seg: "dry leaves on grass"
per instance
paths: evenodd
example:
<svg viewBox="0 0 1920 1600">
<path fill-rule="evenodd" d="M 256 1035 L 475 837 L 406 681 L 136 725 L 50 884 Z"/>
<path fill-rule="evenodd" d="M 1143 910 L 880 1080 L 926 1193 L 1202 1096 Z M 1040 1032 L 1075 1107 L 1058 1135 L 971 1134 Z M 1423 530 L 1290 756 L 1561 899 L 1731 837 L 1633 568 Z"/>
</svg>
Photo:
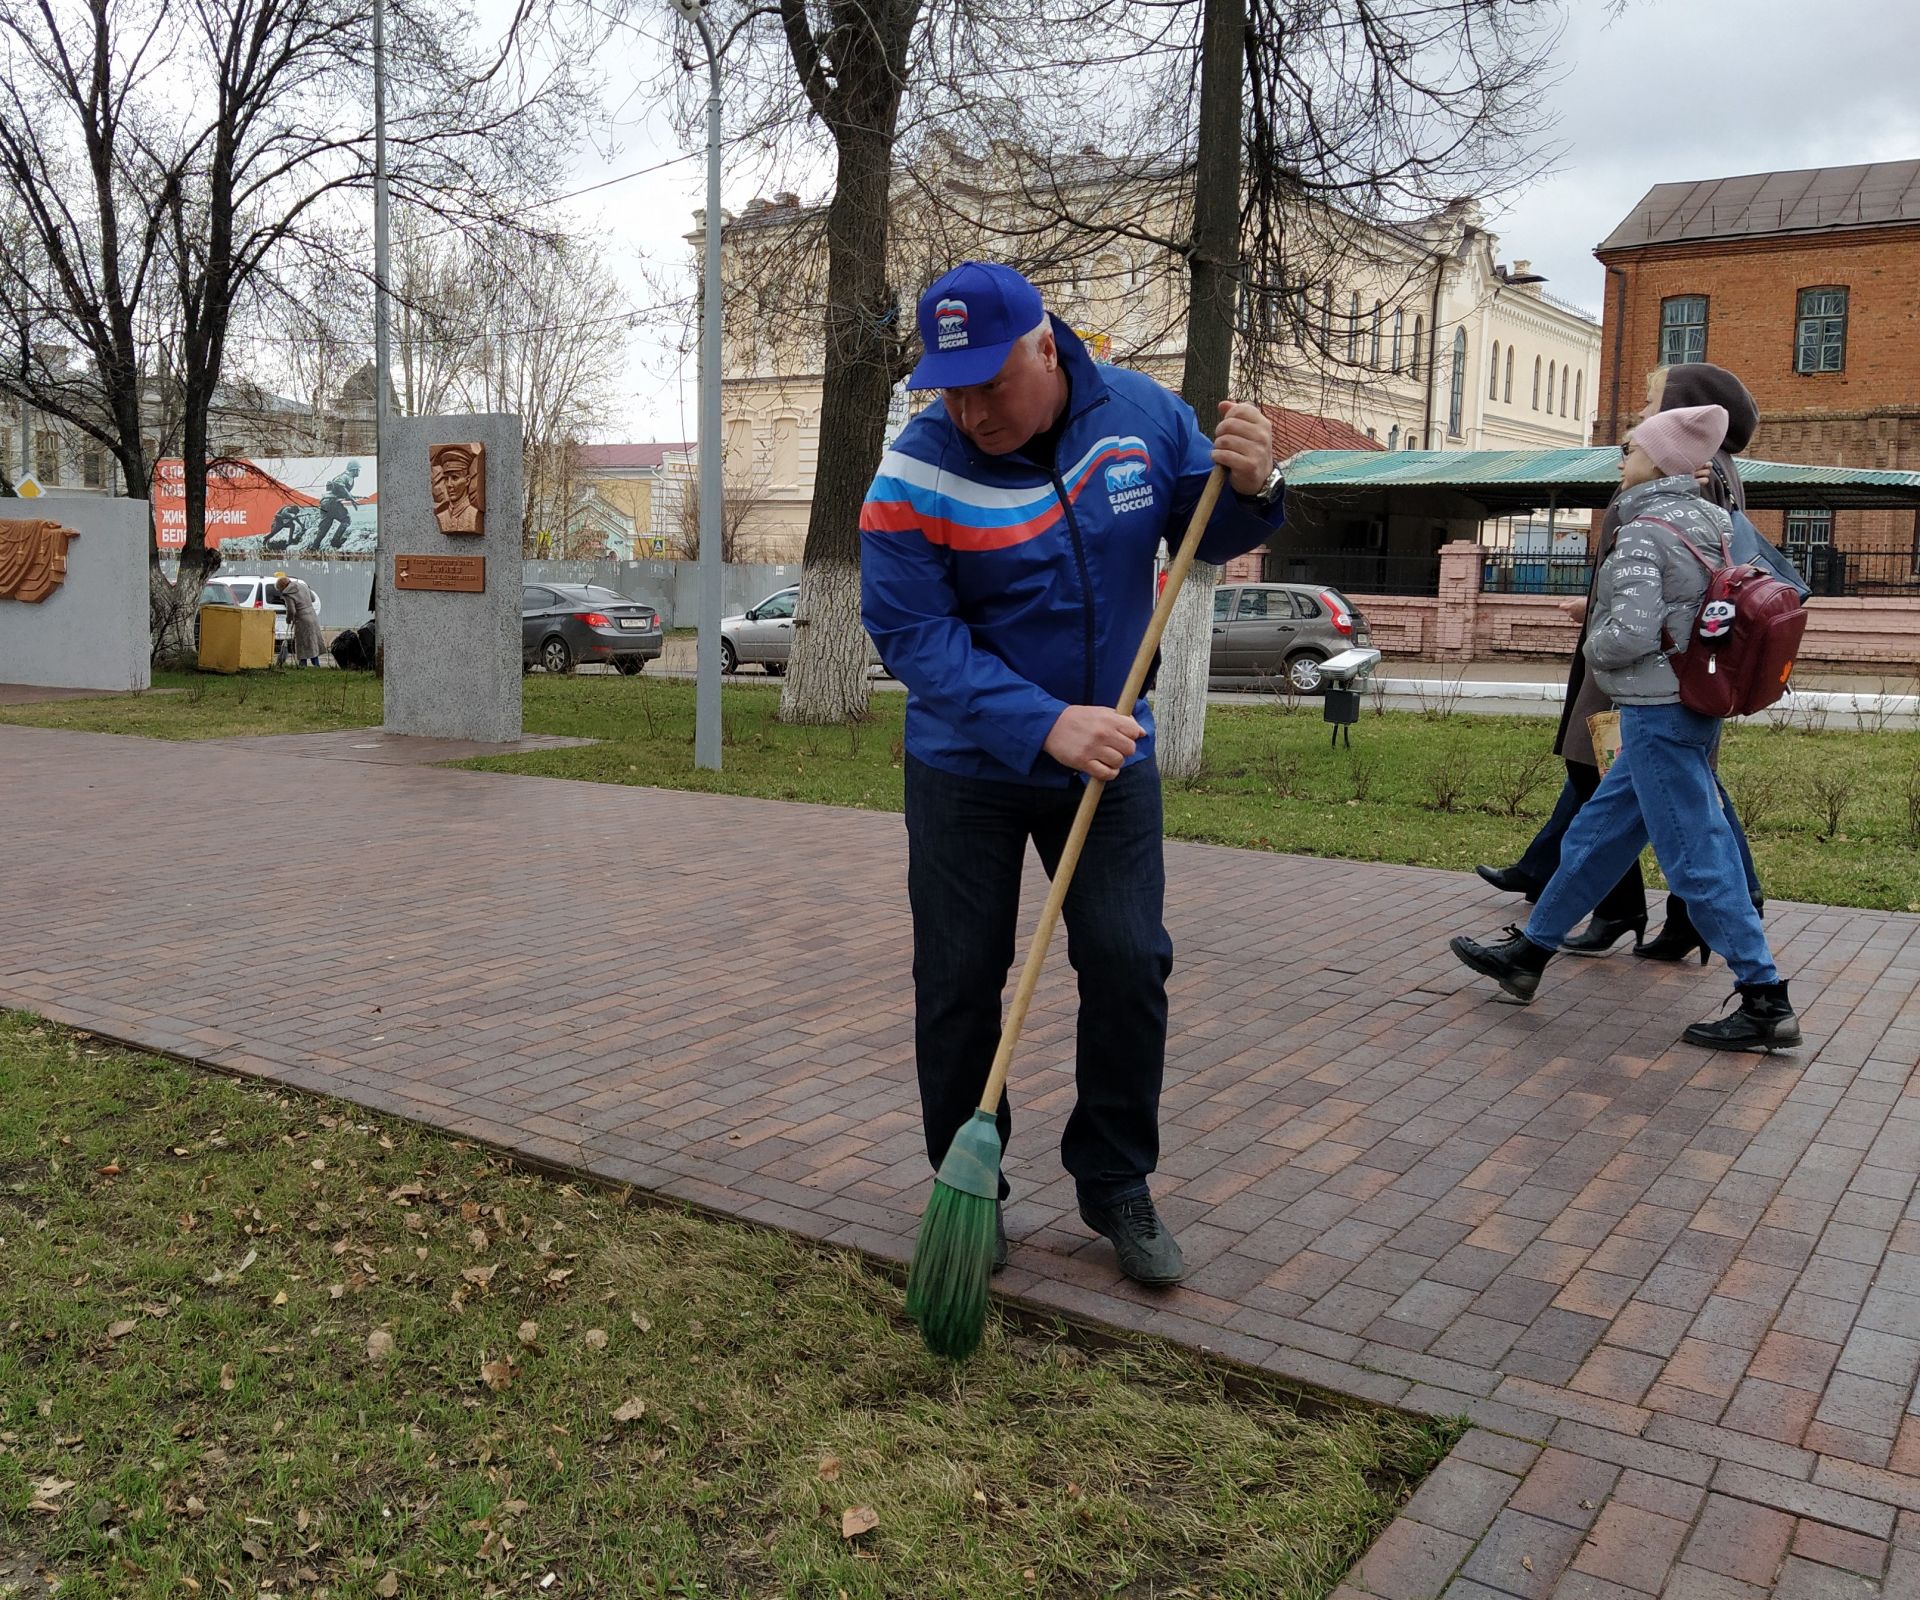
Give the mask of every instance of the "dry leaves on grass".
<svg viewBox="0 0 1920 1600">
<path fill-rule="evenodd" d="M 837 1455 L 829 1454 L 821 1459 L 817 1469 L 817 1474 L 821 1481 L 829 1483 L 839 1481 L 841 1465 Z"/>
<path fill-rule="evenodd" d="M 483 1362 L 480 1368 L 481 1377 L 489 1389 L 497 1393 L 506 1390 L 511 1384 L 514 1374 L 514 1368 L 510 1360 L 488 1360 Z"/>
<path fill-rule="evenodd" d="M 138 1325 L 137 1319 L 125 1319 L 112 1323 L 106 1331 L 106 1337 L 110 1340 L 118 1340 L 134 1330 Z"/>
<path fill-rule="evenodd" d="M 852 1540 L 871 1531 L 878 1526 L 879 1520 L 877 1513 L 871 1508 L 863 1505 L 849 1508 L 843 1511 L 841 1519 L 841 1532 L 844 1539 Z"/>
<path fill-rule="evenodd" d="M 400 1586 L 399 1574 L 389 1569 L 374 1585 L 374 1593 L 386 1600 L 398 1595 Z"/>
<path fill-rule="evenodd" d="M 604 1350 L 608 1344 L 608 1335 L 604 1329 L 596 1328 L 590 1328 L 584 1333 L 583 1342 L 592 1350 Z"/>
<path fill-rule="evenodd" d="M 394 1351 L 395 1343 L 391 1334 L 383 1329 L 377 1329 L 368 1334 L 366 1345 L 366 1353 L 369 1361 L 380 1362 L 386 1360 Z"/>
<path fill-rule="evenodd" d="M 613 1421 L 624 1424 L 638 1421 L 645 1413 L 646 1403 L 637 1396 L 626 1401 L 613 1412 Z"/>
<path fill-rule="evenodd" d="M 488 1286 L 498 1270 L 498 1263 L 488 1265 L 471 1267 L 462 1269 L 461 1277 L 467 1282 L 483 1287 Z"/>
<path fill-rule="evenodd" d="M 32 1494 L 27 1510 L 40 1513 L 57 1513 L 61 1509 L 56 1503 L 61 1496 L 76 1486 L 75 1481 L 59 1479 L 56 1475 L 33 1480 L 30 1484 Z"/>
<path fill-rule="evenodd" d="M 531 1348 L 535 1346 L 539 1335 L 539 1326 L 537 1322 L 532 1320 L 524 1320 L 517 1329 L 517 1337 L 520 1344 L 525 1347 Z"/>
</svg>

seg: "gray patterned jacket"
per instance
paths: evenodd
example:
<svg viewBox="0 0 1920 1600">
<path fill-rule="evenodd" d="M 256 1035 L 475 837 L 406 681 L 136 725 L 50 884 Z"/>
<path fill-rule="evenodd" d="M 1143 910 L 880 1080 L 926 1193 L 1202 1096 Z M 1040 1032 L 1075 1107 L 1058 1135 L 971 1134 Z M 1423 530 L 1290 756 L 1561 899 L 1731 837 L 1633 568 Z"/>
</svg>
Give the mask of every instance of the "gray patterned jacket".
<svg viewBox="0 0 1920 1600">
<path fill-rule="evenodd" d="M 1599 570 L 1585 652 L 1600 687 L 1619 705 L 1668 705 L 1679 701 L 1678 680 L 1668 661 L 1668 640 L 1677 654 L 1689 647 L 1708 574 L 1672 531 L 1646 519 L 1656 518 L 1681 530 L 1702 555 L 1717 566 L 1731 527 L 1728 514 L 1703 497 L 1692 476 L 1670 476 L 1634 487 L 1618 500 L 1621 525 L 1614 550 Z"/>
</svg>

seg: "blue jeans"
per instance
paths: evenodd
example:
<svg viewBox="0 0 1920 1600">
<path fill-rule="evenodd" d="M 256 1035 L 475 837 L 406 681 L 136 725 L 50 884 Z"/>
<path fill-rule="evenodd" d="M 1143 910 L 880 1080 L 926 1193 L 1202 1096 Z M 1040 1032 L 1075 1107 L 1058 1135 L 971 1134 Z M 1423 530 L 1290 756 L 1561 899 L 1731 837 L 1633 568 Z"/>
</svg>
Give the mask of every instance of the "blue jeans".
<svg viewBox="0 0 1920 1600">
<path fill-rule="evenodd" d="M 1059 860 L 1083 788 L 1080 783 L 1042 787 L 957 776 L 908 757 L 905 776 L 910 898 L 913 919 L 916 1057 L 928 1157 L 937 1171 L 955 1132 L 975 1110 L 1000 1038 L 1003 990 L 1014 958 L 1022 870 L 1029 838 L 1050 875 Z M 1099 1206 L 1144 1190 L 1159 1157 L 1158 1108 L 1163 1076 L 1172 945 L 1163 923 L 1162 805 L 1158 768 L 1150 759 L 1130 765 L 1105 789 L 1064 905 L 1069 960 L 1078 976 L 1077 1099 L 1062 1135 L 1061 1156 L 1083 1199 Z M 1008 1096 L 998 1110 L 1003 1149 L 1013 1126 Z"/>
<path fill-rule="evenodd" d="M 1565 832 L 1582 805 L 1594 795 L 1601 778 L 1596 766 L 1586 763 L 1566 762 L 1567 776 L 1552 813 L 1516 864 L 1516 869 L 1544 888 L 1558 870 Z M 1645 917 L 1647 906 L 1643 880 L 1637 856 L 1596 905 L 1594 914 L 1616 922 L 1634 922 Z"/>
<path fill-rule="evenodd" d="M 1672 887 L 1710 947 L 1725 956 L 1737 982 L 1747 985 L 1773 983 L 1779 979 L 1751 898 L 1743 855 L 1708 758 L 1721 729 L 1718 720 L 1672 705 L 1622 707 L 1622 749 L 1594 795 L 1571 819 L 1562 846 L 1560 866 L 1538 902 L 1524 932 L 1530 941 L 1553 951 L 1650 841 Z"/>
</svg>

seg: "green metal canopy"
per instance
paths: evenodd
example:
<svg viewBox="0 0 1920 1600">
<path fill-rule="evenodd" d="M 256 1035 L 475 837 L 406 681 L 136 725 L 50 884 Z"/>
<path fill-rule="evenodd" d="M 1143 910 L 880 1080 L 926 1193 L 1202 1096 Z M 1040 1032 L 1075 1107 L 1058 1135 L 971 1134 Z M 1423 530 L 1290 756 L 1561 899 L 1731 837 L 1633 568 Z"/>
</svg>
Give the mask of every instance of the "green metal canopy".
<svg viewBox="0 0 1920 1600">
<path fill-rule="evenodd" d="M 1618 492 L 1620 452 L 1617 447 L 1510 451 L 1304 451 L 1285 462 L 1287 492 L 1311 497 L 1340 491 L 1447 489 L 1484 505 L 1493 515 L 1542 507 L 1602 507 Z M 1742 457 L 1736 459 L 1750 509 L 1920 509 L 1920 472 L 1782 463 Z"/>
</svg>

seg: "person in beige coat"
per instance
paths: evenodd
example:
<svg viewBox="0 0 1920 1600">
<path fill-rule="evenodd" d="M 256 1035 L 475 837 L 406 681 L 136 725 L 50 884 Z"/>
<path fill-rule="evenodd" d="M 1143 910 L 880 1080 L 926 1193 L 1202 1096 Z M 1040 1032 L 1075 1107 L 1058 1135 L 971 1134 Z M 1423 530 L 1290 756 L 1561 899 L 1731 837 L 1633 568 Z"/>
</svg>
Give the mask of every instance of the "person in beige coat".
<svg viewBox="0 0 1920 1600">
<path fill-rule="evenodd" d="M 275 593 L 285 607 L 293 632 L 293 654 L 299 664 L 318 667 L 324 639 L 320 627 L 317 600 L 310 586 L 303 580 L 279 573 L 274 580 Z"/>
</svg>

